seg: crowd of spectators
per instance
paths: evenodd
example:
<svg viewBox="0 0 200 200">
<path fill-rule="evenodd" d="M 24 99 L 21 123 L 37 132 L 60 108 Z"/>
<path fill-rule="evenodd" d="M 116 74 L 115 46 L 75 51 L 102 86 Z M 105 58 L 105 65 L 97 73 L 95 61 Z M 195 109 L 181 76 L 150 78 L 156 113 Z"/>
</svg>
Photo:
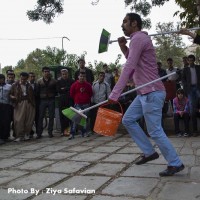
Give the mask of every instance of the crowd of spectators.
<svg viewBox="0 0 200 200">
<path fill-rule="evenodd" d="M 87 125 L 81 128 L 64 116 L 62 110 L 68 107 L 72 106 L 78 109 L 84 109 L 106 100 L 117 81 L 120 75 L 118 68 L 111 71 L 108 65 L 104 64 L 101 71 L 95 77 L 93 71 L 85 66 L 85 59 L 78 59 L 78 68 L 75 72 L 73 78 L 70 77 L 67 69 L 61 69 L 59 78 L 55 79 L 51 75 L 49 67 L 42 67 L 42 78 L 36 79 L 34 72 L 21 72 L 18 80 L 15 80 L 15 74 L 13 70 L 7 70 L 6 75 L 0 74 L 0 144 L 4 144 L 14 138 L 13 141 L 17 142 L 29 140 L 34 138 L 39 139 L 43 137 L 43 120 L 48 110 L 48 134 L 49 138 L 54 137 L 55 99 L 58 96 L 59 117 L 61 129 L 60 136 L 69 136 L 68 139 L 74 139 L 76 134 L 80 132 L 82 137 L 89 137 L 93 132 L 98 108 L 94 108 L 90 112 L 84 113 L 88 116 Z M 165 103 L 163 107 L 163 119 L 169 112 L 169 108 L 172 107 L 171 114 L 174 120 L 174 132 L 178 137 L 182 136 L 186 137 L 199 135 L 197 120 L 200 115 L 200 66 L 196 65 L 194 54 L 183 58 L 183 67 L 175 67 L 172 58 L 166 60 L 167 65 L 164 69 L 162 62 L 157 62 L 158 70 L 158 74 L 162 77 L 174 72 L 178 72 L 162 80 L 165 86 L 167 94 Z M 119 99 L 125 111 L 136 96 L 136 91 Z M 124 92 L 134 88 L 133 80 L 129 80 Z M 179 120 L 183 120 L 185 129 L 181 131 L 179 125 Z M 190 127 L 190 119 L 192 123 Z M 112 108 L 115 109 L 114 105 Z"/>
</svg>

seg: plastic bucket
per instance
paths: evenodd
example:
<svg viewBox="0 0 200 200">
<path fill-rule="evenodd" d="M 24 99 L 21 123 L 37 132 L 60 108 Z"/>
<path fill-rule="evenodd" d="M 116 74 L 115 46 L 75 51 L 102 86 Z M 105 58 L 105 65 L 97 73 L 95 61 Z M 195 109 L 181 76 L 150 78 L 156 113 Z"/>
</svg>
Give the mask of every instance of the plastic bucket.
<svg viewBox="0 0 200 200">
<path fill-rule="evenodd" d="M 101 135 L 108 136 L 115 136 L 116 133 L 120 123 L 123 115 L 123 111 L 121 106 L 119 102 L 118 103 L 121 109 L 121 113 L 116 111 L 105 108 L 102 107 L 106 105 L 99 107 L 97 114 L 96 121 L 95 119 L 94 132 L 95 132 Z"/>
</svg>

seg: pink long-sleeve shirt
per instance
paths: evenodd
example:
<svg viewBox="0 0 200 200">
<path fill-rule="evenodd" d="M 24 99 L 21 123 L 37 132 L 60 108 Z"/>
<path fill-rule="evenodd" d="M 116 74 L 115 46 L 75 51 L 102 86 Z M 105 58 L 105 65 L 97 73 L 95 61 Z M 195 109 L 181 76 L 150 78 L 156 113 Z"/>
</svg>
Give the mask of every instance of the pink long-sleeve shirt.
<svg viewBox="0 0 200 200">
<path fill-rule="evenodd" d="M 147 83 L 159 78 L 157 66 L 156 59 L 155 49 L 154 48 L 150 37 L 147 33 L 142 31 L 139 31 L 134 33 L 130 35 L 131 40 L 130 41 L 129 48 L 126 53 L 125 55 L 127 59 L 119 79 L 117 83 L 113 89 L 109 97 L 109 99 L 117 101 L 126 84 L 129 79 L 133 78 L 136 87 L 140 86 Z M 155 82 L 138 90 L 138 94 L 146 94 L 155 91 L 162 91 L 166 90 L 161 80 L 156 82 Z"/>
</svg>

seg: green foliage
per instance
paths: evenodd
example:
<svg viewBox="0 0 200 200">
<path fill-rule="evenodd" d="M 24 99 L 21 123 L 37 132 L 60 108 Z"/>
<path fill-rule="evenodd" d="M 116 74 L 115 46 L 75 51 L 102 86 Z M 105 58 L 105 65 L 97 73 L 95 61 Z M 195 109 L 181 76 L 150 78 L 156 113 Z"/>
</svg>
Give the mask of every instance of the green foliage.
<svg viewBox="0 0 200 200">
<path fill-rule="evenodd" d="M 42 20 L 46 23 L 48 24 L 53 22 L 53 18 L 58 14 L 62 14 L 64 12 L 63 8 L 63 4 L 64 0 L 38 0 L 37 2 L 36 9 L 27 11 L 27 14 L 30 20 L 35 21 Z M 181 25 L 189 28 L 195 26 L 200 25 L 200 9 L 199 11 L 199 15 L 198 12 L 199 6 L 197 6 L 200 2 L 198 3 L 196 2 L 200 0 L 175 0 L 178 6 L 179 5 L 182 10 L 178 10 L 178 11 L 174 13 L 174 15 L 178 15 L 182 21 Z M 170 0 L 124 0 L 125 6 L 127 7 L 129 6 L 131 11 L 136 12 L 141 15 L 143 22 L 143 27 L 146 28 L 150 28 L 151 26 L 151 21 L 149 18 L 145 18 L 150 14 L 152 7 L 157 6 L 162 6 L 167 2 Z M 100 0 L 91 0 L 92 5 L 96 5 L 98 4 Z"/>
<path fill-rule="evenodd" d="M 53 22 L 53 18 L 57 15 L 55 14 L 59 14 L 63 13 L 63 0 L 38 0 L 36 8 L 33 10 L 28 10 L 27 13 L 29 19 L 33 21 L 43 20 L 44 22 L 48 24 Z"/>
<path fill-rule="evenodd" d="M 4 66 L 6 67 L 2 68 L 2 74 L 6 75 L 6 71 L 10 69 L 14 69 L 13 68 L 12 66 Z"/>
<path fill-rule="evenodd" d="M 167 34 L 163 35 L 160 35 L 154 36 L 155 46 L 156 50 L 157 60 L 162 62 L 164 67 L 165 64 L 166 66 L 166 62 L 167 58 L 171 57 L 174 61 L 175 66 L 179 66 L 178 67 L 182 66 L 182 57 L 185 56 L 184 49 L 184 44 L 182 41 L 182 37 L 181 37 L 177 34 Z M 173 22 L 168 22 L 170 23 L 158 23 L 156 26 L 156 30 L 157 32 L 161 32 L 174 31 L 178 29 L 174 27 Z M 176 25 L 179 26 L 179 24 Z"/>
<path fill-rule="evenodd" d="M 14 69 L 16 76 L 16 78 L 19 78 L 19 74 L 23 71 L 30 72 L 34 72 L 38 78 L 42 75 L 41 71 L 42 67 L 47 66 L 66 66 L 71 68 L 72 70 L 72 77 L 74 76 L 74 72 L 78 69 L 78 60 L 81 58 L 85 58 L 88 52 L 84 52 L 79 56 L 75 54 L 66 54 L 66 51 L 61 50 L 57 48 L 48 46 L 45 50 L 38 49 L 38 48 L 28 54 L 27 58 L 25 60 L 23 59 L 19 60 L 15 68 L 12 68 L 12 66 L 8 66 L 3 68 L 3 72 L 4 72 L 8 69 Z M 97 61 L 94 61 L 94 64 L 90 63 L 89 62 L 89 66 L 85 65 L 88 67 L 93 70 L 94 74 L 95 73 L 101 70 L 104 63 L 101 60 L 98 64 Z M 110 63 L 109 66 L 112 71 L 115 67 L 120 67 L 119 60 L 120 62 L 121 57 L 120 53 L 114 63 Z"/>
<path fill-rule="evenodd" d="M 189 28 L 194 27 L 200 25 L 200 23 L 197 8 L 197 4 L 195 0 L 191 1 L 192 0 L 175 0 L 175 2 L 184 10 L 180 11 L 176 11 L 174 15 L 178 15 L 182 21 L 181 25 L 186 27 Z"/>
</svg>

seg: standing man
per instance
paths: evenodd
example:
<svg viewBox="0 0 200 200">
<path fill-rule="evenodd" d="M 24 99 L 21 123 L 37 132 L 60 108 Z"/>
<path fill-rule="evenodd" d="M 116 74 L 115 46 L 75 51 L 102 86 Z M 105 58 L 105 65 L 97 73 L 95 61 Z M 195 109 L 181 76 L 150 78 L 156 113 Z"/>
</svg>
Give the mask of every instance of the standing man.
<svg viewBox="0 0 200 200">
<path fill-rule="evenodd" d="M 79 69 L 75 72 L 75 81 L 79 79 L 79 75 L 81 71 L 82 72 L 85 73 L 86 79 L 86 81 L 90 83 L 92 86 L 92 84 L 94 80 L 94 76 L 92 70 L 86 67 L 85 66 L 85 60 L 82 58 L 78 60 Z"/>
<path fill-rule="evenodd" d="M 194 136 L 198 136 L 199 134 L 197 131 L 197 118 L 196 114 L 197 104 L 198 98 L 200 98 L 200 66 L 196 65 L 195 64 L 195 56 L 193 55 L 189 55 L 188 57 L 189 67 L 185 67 L 183 70 L 182 76 L 182 80 L 183 88 L 185 93 L 189 99 L 190 115 L 192 119 L 193 135 Z"/>
<path fill-rule="evenodd" d="M 31 131 L 33 125 L 35 114 L 35 103 L 34 92 L 32 87 L 28 81 L 29 76 L 27 72 L 21 72 L 19 81 L 17 81 L 12 85 L 10 93 L 10 97 L 12 102 L 13 102 L 14 108 L 14 128 L 16 136 L 15 142 L 23 141 L 29 139 L 27 136 L 28 136 Z"/>
<path fill-rule="evenodd" d="M 10 105 L 9 93 L 11 89 L 11 85 L 5 83 L 5 76 L 2 74 L 0 74 L 0 144 L 4 144 L 7 139 L 9 138 L 10 134 L 10 126 L 12 118 L 12 116 L 11 116 L 13 108 L 11 104 Z"/>
<path fill-rule="evenodd" d="M 166 94 L 162 81 L 158 81 L 154 83 L 137 90 L 138 94 L 125 113 L 122 122 L 133 139 L 142 151 L 143 155 L 136 159 L 135 164 L 140 165 L 152 160 L 158 159 L 159 155 L 155 150 L 149 139 L 136 121 L 144 116 L 148 132 L 148 133 L 155 142 L 168 163 L 167 169 L 159 173 L 160 176 L 171 176 L 176 173 L 183 170 L 184 166 L 167 136 L 166 136 L 161 125 L 162 109 Z M 110 102 L 117 101 L 128 80 L 132 77 L 134 82 L 137 87 L 159 78 L 156 61 L 156 56 L 154 47 L 150 38 L 146 32 L 141 31 L 142 25 L 142 21 L 139 15 L 134 13 L 128 13 L 125 17 L 122 24 L 122 29 L 125 35 L 131 37 L 129 48 L 126 45 L 127 41 L 125 37 L 118 38 L 118 42 L 121 49 L 127 59 L 119 79 L 109 97 Z"/>
<path fill-rule="evenodd" d="M 71 106 L 73 106 L 73 101 L 70 96 L 70 88 L 72 84 L 74 81 L 70 78 L 69 77 L 68 70 L 66 69 L 61 69 L 61 77 L 57 82 L 57 90 L 59 94 L 59 112 L 61 128 L 61 134 L 62 136 L 67 135 L 69 135 L 68 132 L 69 129 L 71 124 L 71 121 L 66 117 L 62 114 L 62 110 L 67 108 Z"/>
<path fill-rule="evenodd" d="M 171 82 L 171 83 L 176 85 L 176 89 L 177 91 L 180 87 L 180 82 L 179 84 L 180 78 L 181 80 L 180 74 L 177 73 L 173 75 L 168 77 L 167 80 L 167 81 Z M 176 72 L 180 69 L 176 67 L 174 67 L 173 60 L 172 58 L 168 58 L 167 60 L 168 68 L 166 69 L 166 73 L 167 75 L 172 73 L 175 72 Z"/>
<path fill-rule="evenodd" d="M 43 67 L 42 69 L 43 77 L 38 80 L 38 92 L 40 100 L 39 111 L 39 112 L 38 133 L 36 138 L 39 139 L 42 137 L 43 127 L 43 119 L 46 113 L 46 109 L 48 108 L 49 119 L 48 130 L 49 137 L 52 138 L 53 136 L 53 127 L 54 123 L 55 107 L 55 97 L 57 92 L 56 89 L 56 80 L 52 78 L 50 72 L 50 68 L 48 67 Z"/>
<path fill-rule="evenodd" d="M 73 83 L 70 89 L 70 95 L 71 97 L 74 101 L 74 106 L 77 110 L 81 109 L 82 110 L 89 107 L 91 102 L 92 92 L 92 88 L 91 84 L 86 81 L 86 75 L 84 72 L 80 72 L 79 76 L 77 81 Z M 87 119 L 87 123 L 85 127 L 81 129 L 82 135 L 83 138 L 85 135 L 88 136 L 89 126 L 88 121 Z M 71 134 L 69 138 L 69 139 L 73 139 L 75 134 L 75 128 L 76 130 L 75 123 L 73 123 L 71 130 Z M 88 114 L 86 113 L 85 113 L 86 115 Z"/>
<path fill-rule="evenodd" d="M 115 84 L 114 78 L 112 73 L 110 72 L 107 64 L 104 64 L 103 67 L 103 69 L 105 73 L 105 79 L 104 79 L 109 85 L 112 90 Z"/>
<path fill-rule="evenodd" d="M 35 117 L 34 122 L 35 120 L 36 135 L 38 131 L 39 112 L 39 101 L 38 88 L 38 84 L 36 82 L 36 77 L 35 73 L 31 72 L 29 72 L 29 82 L 31 85 L 34 91 L 35 103 Z M 34 133 L 33 128 L 30 133 L 30 139 L 33 138 Z"/>
<path fill-rule="evenodd" d="M 93 93 L 92 100 L 92 104 L 94 105 L 106 100 L 107 100 L 109 95 L 110 95 L 111 91 L 110 85 L 105 81 L 105 72 L 99 72 L 98 76 L 98 80 L 93 83 L 92 88 Z M 90 113 L 91 113 L 90 120 L 90 125 L 91 131 L 93 130 L 95 123 L 98 107 L 92 109 Z"/>
</svg>

